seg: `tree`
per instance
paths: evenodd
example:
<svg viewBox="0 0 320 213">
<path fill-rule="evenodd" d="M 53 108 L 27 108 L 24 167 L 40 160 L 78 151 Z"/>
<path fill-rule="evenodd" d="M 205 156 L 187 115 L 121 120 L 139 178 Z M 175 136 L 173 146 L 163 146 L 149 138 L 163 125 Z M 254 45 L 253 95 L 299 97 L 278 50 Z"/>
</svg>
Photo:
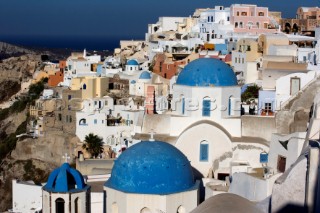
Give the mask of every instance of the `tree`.
<svg viewBox="0 0 320 213">
<path fill-rule="evenodd" d="M 89 134 L 85 136 L 85 138 L 84 142 L 85 142 L 82 147 L 84 149 L 90 153 L 92 157 L 96 157 L 104 151 L 103 146 L 103 139 L 97 135 L 93 134 L 94 133 L 89 133 Z"/>
<path fill-rule="evenodd" d="M 258 98 L 260 87 L 255 84 L 251 86 L 248 86 L 247 88 L 241 96 L 241 101 L 244 102 L 249 101 L 247 100 Z"/>
</svg>

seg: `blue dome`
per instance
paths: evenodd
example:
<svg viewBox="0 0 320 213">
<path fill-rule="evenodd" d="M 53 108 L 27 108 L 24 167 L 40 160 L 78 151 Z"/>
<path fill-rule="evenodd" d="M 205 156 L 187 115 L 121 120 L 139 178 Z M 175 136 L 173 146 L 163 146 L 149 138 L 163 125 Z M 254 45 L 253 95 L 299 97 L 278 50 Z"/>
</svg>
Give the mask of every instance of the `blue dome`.
<svg viewBox="0 0 320 213">
<path fill-rule="evenodd" d="M 140 75 L 139 79 L 151 79 L 151 74 L 147 71 L 143 71 Z"/>
<path fill-rule="evenodd" d="M 111 178 L 105 183 L 105 186 L 128 193 L 151 194 L 170 194 L 190 190 L 197 186 L 194 180 L 192 168 L 189 161 L 185 155 L 175 147 L 167 143 L 158 141 L 150 142 L 152 141 L 144 141 L 134 145 L 122 153 L 116 161 L 112 170 Z"/>
<path fill-rule="evenodd" d="M 126 62 L 128 63 L 125 65 L 129 65 L 138 66 L 139 65 L 137 61 L 133 59 Z"/>
<path fill-rule="evenodd" d="M 134 80 L 133 80 L 129 83 L 134 84 L 137 82 Z"/>
<path fill-rule="evenodd" d="M 232 69 L 225 63 L 220 60 L 211 58 L 201 58 L 191 62 L 182 70 L 178 76 L 176 83 L 179 85 L 194 86 L 203 86 L 201 87 L 210 86 L 234 86 L 238 85 L 236 77 Z"/>
<path fill-rule="evenodd" d="M 82 190 L 87 188 L 86 183 L 85 185 L 83 177 L 81 174 L 78 170 L 71 168 L 69 164 L 68 163 L 64 163 L 61 167 L 56 169 L 52 172 L 51 173 L 45 186 L 44 185 L 44 190 L 51 192 L 60 192 L 64 193 L 72 191 L 82 191 Z"/>
</svg>

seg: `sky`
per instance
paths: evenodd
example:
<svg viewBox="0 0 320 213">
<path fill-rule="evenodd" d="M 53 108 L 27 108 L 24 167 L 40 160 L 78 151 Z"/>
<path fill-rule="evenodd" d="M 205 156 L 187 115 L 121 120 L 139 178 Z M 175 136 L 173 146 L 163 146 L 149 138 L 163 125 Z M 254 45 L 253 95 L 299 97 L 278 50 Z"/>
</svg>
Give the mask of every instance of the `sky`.
<svg viewBox="0 0 320 213">
<path fill-rule="evenodd" d="M 21 36 L 28 37 L 32 36 L 61 37 L 93 37 L 136 38 L 143 39 L 146 32 L 148 24 L 156 23 L 159 17 L 164 16 L 191 16 L 196 8 L 211 8 L 217 5 L 228 6 L 234 3 L 241 3 L 256 4 L 259 6 L 267 6 L 272 11 L 281 11 L 283 17 L 294 17 L 298 7 L 303 6 L 320 6 L 320 0 L 310 0 L 304 1 L 302 6 L 301 0 L 294 0 L 290 1 L 286 0 L 236 0 L 217 0 L 213 1 L 205 0 L 0 0 L 0 37 Z"/>
</svg>

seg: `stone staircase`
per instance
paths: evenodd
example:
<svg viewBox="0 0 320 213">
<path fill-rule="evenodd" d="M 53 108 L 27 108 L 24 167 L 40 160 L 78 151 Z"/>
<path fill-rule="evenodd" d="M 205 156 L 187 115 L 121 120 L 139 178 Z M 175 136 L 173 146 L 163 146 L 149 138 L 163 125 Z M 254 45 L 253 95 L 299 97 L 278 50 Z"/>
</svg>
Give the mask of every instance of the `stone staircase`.
<svg viewBox="0 0 320 213">
<path fill-rule="evenodd" d="M 296 94 L 289 99 L 282 105 L 281 110 L 276 113 L 276 126 L 278 133 L 285 134 L 289 134 L 298 131 L 306 131 L 307 127 L 307 124 L 309 120 L 309 116 L 310 108 L 313 102 L 315 96 L 320 90 L 320 75 L 318 75 Z"/>
</svg>

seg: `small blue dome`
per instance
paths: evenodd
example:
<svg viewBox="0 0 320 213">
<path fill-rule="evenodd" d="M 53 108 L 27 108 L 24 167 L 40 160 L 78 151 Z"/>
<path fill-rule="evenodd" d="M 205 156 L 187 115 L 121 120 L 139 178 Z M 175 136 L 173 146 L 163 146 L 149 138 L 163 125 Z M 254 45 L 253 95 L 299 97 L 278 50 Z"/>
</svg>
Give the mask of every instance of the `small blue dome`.
<svg viewBox="0 0 320 213">
<path fill-rule="evenodd" d="M 68 163 L 64 163 L 61 167 L 56 169 L 52 172 L 51 173 L 45 186 L 44 185 L 44 190 L 51 192 L 59 192 L 64 193 L 72 191 L 82 191 L 82 190 L 87 188 L 86 183 L 85 185 L 83 177 L 81 174 L 78 170 L 71 168 L 69 164 Z"/>
<path fill-rule="evenodd" d="M 138 66 L 139 65 L 137 61 L 133 59 L 130 60 L 126 62 L 128 63 L 125 65 Z"/>
<path fill-rule="evenodd" d="M 140 75 L 139 79 L 151 79 L 151 74 L 147 71 L 143 71 Z"/>
<path fill-rule="evenodd" d="M 137 82 L 134 80 L 133 80 L 129 83 L 134 84 Z"/>
<path fill-rule="evenodd" d="M 191 62 L 182 70 L 178 76 L 176 83 L 179 85 L 194 86 L 200 86 L 204 87 L 209 86 L 237 86 L 237 80 L 235 75 L 232 69 L 225 63 L 220 60 L 211 58 L 201 58 Z"/>
<path fill-rule="evenodd" d="M 122 153 L 118 159 L 115 162 L 110 179 L 105 184 L 104 186 L 128 193 L 151 194 L 170 194 L 190 190 L 197 186 L 194 180 L 192 168 L 189 161 L 185 155 L 175 147 L 167 143 L 158 141 L 150 142 L 152 141 L 143 141 L 132 146 Z"/>
</svg>

